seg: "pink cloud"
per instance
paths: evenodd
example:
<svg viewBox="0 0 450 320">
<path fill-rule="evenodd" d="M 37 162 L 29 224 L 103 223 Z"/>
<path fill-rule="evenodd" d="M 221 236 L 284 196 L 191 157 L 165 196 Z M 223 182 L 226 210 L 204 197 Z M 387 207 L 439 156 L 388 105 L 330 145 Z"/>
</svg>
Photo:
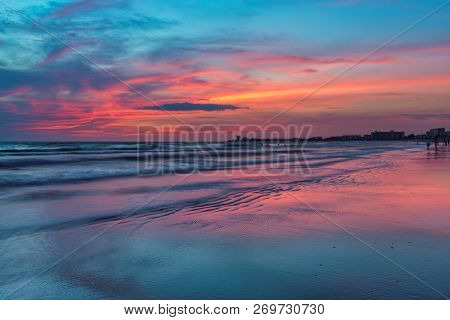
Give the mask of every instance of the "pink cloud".
<svg viewBox="0 0 450 320">
<path fill-rule="evenodd" d="M 116 4 L 119 1 L 109 0 L 81 0 L 79 1 L 75 1 L 70 4 L 63 6 L 55 11 L 51 14 L 47 16 L 47 18 L 62 17 L 68 16 L 73 14 L 77 12 L 88 11 L 93 9 L 98 8 L 109 6 Z"/>
</svg>

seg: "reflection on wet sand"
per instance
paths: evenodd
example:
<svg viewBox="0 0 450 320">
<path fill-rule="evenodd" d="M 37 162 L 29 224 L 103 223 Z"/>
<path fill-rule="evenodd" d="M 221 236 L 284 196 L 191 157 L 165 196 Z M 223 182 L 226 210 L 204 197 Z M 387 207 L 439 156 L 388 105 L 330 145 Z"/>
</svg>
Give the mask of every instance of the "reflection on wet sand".
<svg viewBox="0 0 450 320">
<path fill-rule="evenodd" d="M 345 158 L 345 149 L 339 156 L 340 161 L 321 161 L 309 175 L 273 175 L 268 178 L 251 172 L 230 174 L 193 175 L 147 205 L 140 207 L 150 197 L 181 179 L 179 175 L 145 178 L 134 177 L 43 187 L 31 187 L 8 191 L 1 199 L 2 217 L 0 257 L 0 293 L 4 295 L 86 240 L 119 221 L 111 231 L 15 293 L 9 298 L 72 298 L 211 299 L 215 298 L 328 299 L 435 299 L 450 295 L 448 268 L 450 261 L 448 250 L 450 235 L 450 170 L 450 149 L 441 147 L 436 151 L 417 147 L 399 148 Z M 384 258 L 344 231 L 348 230 L 388 258 Z M 137 209 L 135 215 L 125 218 L 124 213 Z M 413 273 L 420 281 L 407 272 Z"/>
</svg>

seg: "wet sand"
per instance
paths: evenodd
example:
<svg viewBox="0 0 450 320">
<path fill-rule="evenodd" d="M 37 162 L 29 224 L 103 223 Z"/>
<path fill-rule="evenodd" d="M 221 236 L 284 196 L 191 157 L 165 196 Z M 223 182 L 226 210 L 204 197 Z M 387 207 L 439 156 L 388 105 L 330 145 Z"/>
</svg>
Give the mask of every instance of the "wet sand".
<svg viewBox="0 0 450 320">
<path fill-rule="evenodd" d="M 1 198 L 0 295 L 12 299 L 347 299 L 440 299 L 450 296 L 450 254 L 448 249 L 450 242 L 450 149 L 443 147 L 427 151 L 421 146 L 407 146 L 349 157 L 340 157 L 312 168 L 312 175 L 298 174 L 261 176 L 249 169 L 245 172 L 183 175 L 144 178 L 134 177 L 61 185 L 37 186 L 7 190 Z M 48 268 L 72 250 L 77 250 L 60 263 Z M 102 235 L 80 249 L 81 245 L 105 231 Z M 160 193 L 175 184 L 168 192 Z"/>
</svg>

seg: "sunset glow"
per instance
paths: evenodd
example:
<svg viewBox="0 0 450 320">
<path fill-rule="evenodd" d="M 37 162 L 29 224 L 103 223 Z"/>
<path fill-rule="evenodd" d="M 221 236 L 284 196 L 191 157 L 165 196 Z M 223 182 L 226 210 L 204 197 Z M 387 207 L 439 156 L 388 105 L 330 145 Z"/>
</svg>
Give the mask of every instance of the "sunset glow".
<svg viewBox="0 0 450 320">
<path fill-rule="evenodd" d="M 144 124 L 158 125 L 186 123 L 192 125 L 231 123 L 246 124 L 260 124 L 284 110 L 273 122 L 284 124 L 312 124 L 317 135 L 364 133 L 373 129 L 390 129 L 395 126 L 408 132 L 422 132 L 431 127 L 445 126 L 449 119 L 450 83 L 450 11 L 445 8 L 366 58 L 367 54 L 421 18 L 438 5 L 440 1 L 400 1 L 394 5 L 384 1 L 315 1 L 283 2 L 263 0 L 245 2 L 229 1 L 208 3 L 168 1 L 117 1 L 84 0 L 51 2 L 38 0 L 0 5 L 0 133 L 3 140 L 133 140 L 136 126 Z M 237 107 L 229 110 L 180 110 L 168 112 L 144 107 L 185 102 L 196 104 L 226 103 Z M 352 68 L 332 81 L 331 80 L 348 68 Z"/>
</svg>

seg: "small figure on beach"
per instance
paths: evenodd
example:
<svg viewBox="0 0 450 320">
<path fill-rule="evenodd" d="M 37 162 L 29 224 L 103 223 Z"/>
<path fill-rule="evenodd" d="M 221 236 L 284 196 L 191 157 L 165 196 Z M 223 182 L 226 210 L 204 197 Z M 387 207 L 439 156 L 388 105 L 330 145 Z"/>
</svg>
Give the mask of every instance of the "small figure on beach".
<svg viewBox="0 0 450 320">
<path fill-rule="evenodd" d="M 431 144 L 431 143 L 428 139 L 427 144 L 427 149 L 429 149 Z"/>
</svg>

